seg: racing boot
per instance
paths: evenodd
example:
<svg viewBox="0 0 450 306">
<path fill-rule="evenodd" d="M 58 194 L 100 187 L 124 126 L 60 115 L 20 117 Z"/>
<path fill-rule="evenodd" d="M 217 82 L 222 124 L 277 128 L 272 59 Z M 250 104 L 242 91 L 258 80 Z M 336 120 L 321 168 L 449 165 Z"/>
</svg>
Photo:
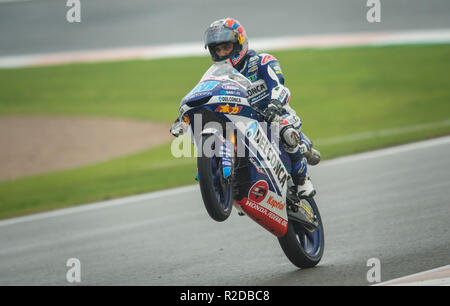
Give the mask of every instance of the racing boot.
<svg viewBox="0 0 450 306">
<path fill-rule="evenodd" d="M 306 198 L 313 197 L 316 193 L 309 176 L 306 175 L 307 171 L 307 164 L 316 165 L 320 160 L 320 154 L 318 151 L 311 148 L 312 143 L 302 133 L 298 133 L 298 131 L 290 126 L 287 127 L 282 129 L 281 134 L 285 150 L 287 151 L 292 163 L 291 175 L 294 183 L 297 187 L 297 193 L 299 198 Z M 318 153 L 312 154 L 313 150 Z"/>
<path fill-rule="evenodd" d="M 306 157 L 298 153 L 296 154 L 288 154 L 291 158 L 292 162 L 292 166 L 291 175 L 294 183 L 297 187 L 297 194 L 300 199 L 305 198 L 313 197 L 316 193 L 316 191 L 309 176 L 307 174 L 307 166 L 308 162 Z"/>
<path fill-rule="evenodd" d="M 299 198 L 301 199 L 313 197 L 316 193 L 316 191 L 309 176 L 305 176 L 302 181 L 301 180 L 297 186 L 297 193 Z"/>
</svg>

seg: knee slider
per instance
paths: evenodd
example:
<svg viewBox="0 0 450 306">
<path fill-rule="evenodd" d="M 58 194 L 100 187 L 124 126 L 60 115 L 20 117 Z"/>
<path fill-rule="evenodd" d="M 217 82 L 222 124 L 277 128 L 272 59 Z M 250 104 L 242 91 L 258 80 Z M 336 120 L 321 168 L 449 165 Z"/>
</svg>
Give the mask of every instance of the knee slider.
<svg viewBox="0 0 450 306">
<path fill-rule="evenodd" d="M 288 150 L 292 151 L 297 149 L 297 146 L 301 143 L 301 139 L 299 134 L 298 131 L 291 126 L 286 126 L 285 128 L 284 126 L 280 133 L 281 134 L 281 138 L 284 144 L 287 146 Z"/>
</svg>

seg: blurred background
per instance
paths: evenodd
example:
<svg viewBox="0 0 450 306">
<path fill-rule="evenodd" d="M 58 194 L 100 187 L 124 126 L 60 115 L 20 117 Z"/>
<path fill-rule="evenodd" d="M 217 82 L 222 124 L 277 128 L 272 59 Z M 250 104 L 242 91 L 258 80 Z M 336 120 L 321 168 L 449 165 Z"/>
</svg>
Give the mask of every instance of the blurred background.
<svg viewBox="0 0 450 306">
<path fill-rule="evenodd" d="M 367 23 L 366 14 L 369 9 L 365 0 L 345 0 L 339 1 L 327 0 L 309 1 L 305 0 L 291 1 L 247 0 L 249 1 L 191 0 L 186 1 L 178 0 L 157 1 L 133 0 L 126 2 L 118 0 L 80 0 L 81 8 L 81 23 L 69 24 L 66 19 L 67 1 L 61 0 L 1 0 L 0 19 L 0 55 L 7 55 L 135 46 L 202 42 L 204 31 L 209 24 L 218 19 L 231 16 L 241 21 L 245 28 L 250 39 L 283 36 L 359 32 L 405 30 L 444 29 L 449 27 L 450 3 L 445 0 L 387 0 L 381 1 L 381 23 Z"/>
</svg>

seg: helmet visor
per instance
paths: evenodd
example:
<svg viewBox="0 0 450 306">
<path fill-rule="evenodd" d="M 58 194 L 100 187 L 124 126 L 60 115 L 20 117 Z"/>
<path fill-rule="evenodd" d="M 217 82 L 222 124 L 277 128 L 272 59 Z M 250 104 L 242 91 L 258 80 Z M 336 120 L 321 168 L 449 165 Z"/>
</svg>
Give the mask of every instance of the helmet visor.
<svg viewBox="0 0 450 306">
<path fill-rule="evenodd" d="M 208 30 L 205 34 L 205 47 L 206 47 L 211 44 L 217 45 L 218 44 L 226 42 L 234 42 L 237 40 L 236 39 L 233 34 L 235 34 L 232 32 L 234 31 L 221 29 L 221 30 L 214 31 Z"/>
</svg>

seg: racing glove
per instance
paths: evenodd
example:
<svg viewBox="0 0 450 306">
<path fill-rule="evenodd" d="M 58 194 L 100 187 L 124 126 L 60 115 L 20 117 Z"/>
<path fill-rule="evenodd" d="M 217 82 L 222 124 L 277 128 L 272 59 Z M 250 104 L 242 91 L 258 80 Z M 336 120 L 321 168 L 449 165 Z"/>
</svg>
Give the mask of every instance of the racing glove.
<svg viewBox="0 0 450 306">
<path fill-rule="evenodd" d="M 279 116 L 281 116 L 282 112 L 282 107 L 283 107 L 282 103 L 278 100 L 272 99 L 269 103 L 265 111 L 264 112 L 264 120 L 269 123 L 273 122 L 274 121 L 279 121 Z"/>
<path fill-rule="evenodd" d="M 171 128 L 170 127 L 170 132 L 173 136 L 177 137 L 183 134 L 184 134 L 184 129 L 182 123 L 179 118 L 175 120 Z"/>
</svg>

